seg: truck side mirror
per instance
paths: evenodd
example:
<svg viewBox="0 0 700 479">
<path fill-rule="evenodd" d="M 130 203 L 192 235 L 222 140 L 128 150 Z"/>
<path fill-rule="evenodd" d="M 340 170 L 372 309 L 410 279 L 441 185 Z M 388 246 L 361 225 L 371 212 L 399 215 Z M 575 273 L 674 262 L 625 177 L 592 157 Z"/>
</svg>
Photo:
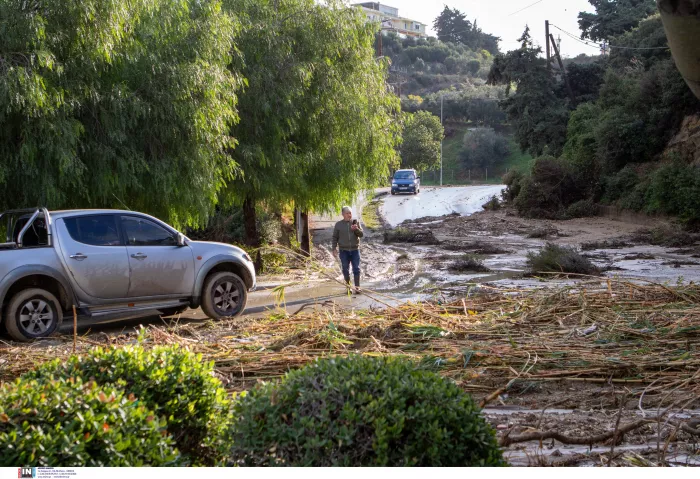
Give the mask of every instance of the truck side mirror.
<svg viewBox="0 0 700 479">
<path fill-rule="evenodd" d="M 182 233 L 178 233 L 177 236 L 177 246 L 182 247 L 187 245 L 186 240 L 183 234 Z"/>
</svg>

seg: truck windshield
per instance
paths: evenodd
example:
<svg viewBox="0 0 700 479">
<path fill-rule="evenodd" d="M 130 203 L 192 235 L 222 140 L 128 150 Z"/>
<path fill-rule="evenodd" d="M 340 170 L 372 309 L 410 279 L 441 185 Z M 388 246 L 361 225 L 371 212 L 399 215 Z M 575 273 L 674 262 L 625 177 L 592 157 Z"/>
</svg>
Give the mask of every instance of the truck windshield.
<svg viewBox="0 0 700 479">
<path fill-rule="evenodd" d="M 415 179 L 415 176 L 413 172 L 404 171 L 404 172 L 399 171 L 395 173 L 394 178 L 395 179 L 407 180 L 411 180 Z"/>
</svg>

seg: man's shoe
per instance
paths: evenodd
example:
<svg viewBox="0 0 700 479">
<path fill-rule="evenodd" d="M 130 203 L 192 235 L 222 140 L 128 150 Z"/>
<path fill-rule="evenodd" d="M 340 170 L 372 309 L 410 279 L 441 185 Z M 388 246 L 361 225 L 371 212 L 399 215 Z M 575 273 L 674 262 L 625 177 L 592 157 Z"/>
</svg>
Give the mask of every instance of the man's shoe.
<svg viewBox="0 0 700 479">
<path fill-rule="evenodd" d="M 362 294 L 362 289 L 360 287 L 356 287 L 354 291 L 356 295 L 357 294 L 359 295 Z"/>
</svg>

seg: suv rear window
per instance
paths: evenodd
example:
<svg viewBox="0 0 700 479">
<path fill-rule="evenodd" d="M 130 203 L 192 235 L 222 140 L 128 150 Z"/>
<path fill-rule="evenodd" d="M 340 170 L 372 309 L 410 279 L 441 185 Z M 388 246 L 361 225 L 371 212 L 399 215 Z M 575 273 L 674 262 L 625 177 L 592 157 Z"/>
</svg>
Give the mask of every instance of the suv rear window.
<svg viewBox="0 0 700 479">
<path fill-rule="evenodd" d="M 96 246 L 120 246 L 121 244 L 115 216 L 111 215 L 97 215 L 68 218 L 64 219 L 68 231 L 73 240 L 84 244 Z"/>
</svg>

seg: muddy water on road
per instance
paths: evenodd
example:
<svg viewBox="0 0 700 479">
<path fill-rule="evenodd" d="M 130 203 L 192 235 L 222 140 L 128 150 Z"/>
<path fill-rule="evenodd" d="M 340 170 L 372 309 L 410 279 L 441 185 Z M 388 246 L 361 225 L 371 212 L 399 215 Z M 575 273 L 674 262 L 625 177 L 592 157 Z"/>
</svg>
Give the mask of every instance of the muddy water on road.
<svg viewBox="0 0 700 479">
<path fill-rule="evenodd" d="M 511 210 L 483 211 L 481 206 L 492 196 L 500 193 L 502 186 L 480 186 L 448 188 L 424 188 L 419 195 L 384 196 L 380 211 L 386 224 L 397 225 L 413 232 L 430 231 L 438 241 L 439 245 L 383 244 L 383 231 L 368 232 L 363 247 L 363 286 L 377 292 L 376 302 L 369 297 L 337 300 L 342 304 L 357 307 L 380 307 L 405 301 L 419 301 L 468 294 L 482 285 L 518 290 L 573 285 L 576 279 L 545 280 L 526 276 L 528 253 L 537 252 L 548 242 L 580 248 L 582 243 L 599 242 L 603 247 L 582 251 L 594 264 L 604 270 L 605 277 L 627 280 L 631 279 L 663 283 L 700 282 L 700 244 L 684 249 L 638 244 L 626 240 L 607 248 L 603 242 L 629 236 L 648 225 L 612 218 L 584 218 L 565 221 L 547 221 L 518 218 Z M 338 281 L 342 279 L 337 261 L 329 252 L 329 236 L 325 234 L 321 223 L 317 233 L 317 259 L 334 272 Z M 305 294 L 314 297 L 326 297 L 333 294 L 344 296 L 342 286 L 334 283 L 298 286 L 298 291 L 290 290 L 300 300 Z M 490 272 L 453 271 L 451 265 L 468 255 L 481 262 Z"/>
</svg>

